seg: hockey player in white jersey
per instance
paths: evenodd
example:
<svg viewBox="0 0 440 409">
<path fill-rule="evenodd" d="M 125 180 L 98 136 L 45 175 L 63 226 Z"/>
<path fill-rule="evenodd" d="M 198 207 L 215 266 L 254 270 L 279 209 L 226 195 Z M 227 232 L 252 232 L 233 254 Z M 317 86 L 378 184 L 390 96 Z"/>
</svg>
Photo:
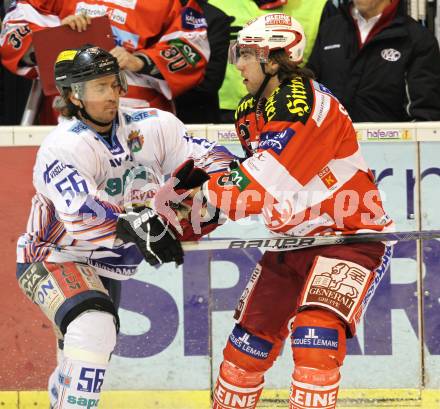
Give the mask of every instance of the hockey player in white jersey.
<svg viewBox="0 0 440 409">
<path fill-rule="evenodd" d="M 45 139 L 38 152 L 32 180 L 36 190 L 26 232 L 18 239 L 17 276 L 21 288 L 54 324 L 63 350 L 59 358 L 58 366 L 50 379 L 51 407 L 59 409 L 98 406 L 100 391 L 119 327 L 118 309 L 120 281 L 132 277 L 143 258 L 152 265 L 167 262 L 183 263 L 183 251 L 174 233 L 154 210 L 148 207 L 149 200 L 165 176 L 188 158 L 209 172 L 225 168 L 233 156 L 226 150 L 205 140 L 188 138 L 182 123 L 170 113 L 154 109 L 131 109 L 119 107 L 119 99 L 126 89 L 126 82 L 115 58 L 104 50 L 90 45 L 79 49 L 65 50 L 58 56 L 55 66 L 56 84 L 66 103 L 65 118 Z M 143 204 L 140 212 L 132 211 L 135 204 Z"/>
</svg>

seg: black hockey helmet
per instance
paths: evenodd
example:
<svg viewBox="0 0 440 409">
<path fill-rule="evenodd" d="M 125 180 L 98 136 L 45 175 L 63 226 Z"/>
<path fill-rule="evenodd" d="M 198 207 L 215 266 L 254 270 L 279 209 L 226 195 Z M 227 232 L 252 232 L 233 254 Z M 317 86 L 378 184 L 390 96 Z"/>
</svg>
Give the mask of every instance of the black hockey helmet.
<svg viewBox="0 0 440 409">
<path fill-rule="evenodd" d="M 77 49 L 68 49 L 61 52 L 58 56 L 56 60 L 54 69 L 55 73 L 55 82 L 58 89 L 62 94 L 62 89 L 67 88 L 75 89 L 71 85 L 80 84 L 101 77 L 113 74 L 117 75 L 123 90 L 126 91 L 127 87 L 125 76 L 121 72 L 116 58 L 107 51 L 96 46 L 87 44 Z"/>
</svg>

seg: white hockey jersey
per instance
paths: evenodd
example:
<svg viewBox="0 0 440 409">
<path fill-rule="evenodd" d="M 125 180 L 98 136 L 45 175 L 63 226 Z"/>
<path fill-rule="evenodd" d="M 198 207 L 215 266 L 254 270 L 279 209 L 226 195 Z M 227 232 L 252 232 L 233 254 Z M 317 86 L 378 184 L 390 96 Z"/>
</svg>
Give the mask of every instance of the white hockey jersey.
<svg viewBox="0 0 440 409">
<path fill-rule="evenodd" d="M 115 228 L 118 215 L 131 205 L 148 202 L 154 194 L 159 184 L 163 183 L 165 175 L 170 173 L 188 158 L 194 158 L 196 164 L 209 172 L 225 169 L 233 157 L 225 148 L 202 139 L 188 137 L 184 125 L 172 114 L 156 109 L 139 109 L 121 108 L 114 122 L 110 143 L 78 119 L 62 121 L 44 140 L 38 152 L 33 174 L 33 181 L 36 191 L 34 196 L 26 233 L 19 238 L 17 252 L 17 262 L 26 263 L 41 261 L 55 262 L 70 261 L 83 262 L 95 267 L 98 274 L 117 279 L 129 279 L 143 258 L 135 245 L 127 244 L 118 246 L 115 242 Z"/>
</svg>

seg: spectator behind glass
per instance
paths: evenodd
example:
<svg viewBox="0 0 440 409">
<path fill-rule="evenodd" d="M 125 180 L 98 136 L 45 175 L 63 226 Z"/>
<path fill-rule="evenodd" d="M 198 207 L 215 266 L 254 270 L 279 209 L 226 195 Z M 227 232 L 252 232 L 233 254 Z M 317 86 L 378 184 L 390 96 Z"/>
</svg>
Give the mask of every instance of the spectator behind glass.
<svg viewBox="0 0 440 409">
<path fill-rule="evenodd" d="M 315 73 L 317 80 L 332 90 L 348 111 L 354 122 L 392 122 L 420 120 L 440 120 L 440 55 L 438 42 L 430 31 L 405 14 L 403 1 L 395 0 L 355 0 L 341 7 L 341 13 L 329 19 L 322 24 L 308 65 Z"/>
<path fill-rule="evenodd" d="M 269 13 L 284 13 L 290 15 L 300 22 L 304 29 L 307 38 L 307 42 L 303 61 L 306 62 L 309 56 L 317 34 L 320 21 L 325 19 L 329 16 L 337 13 L 336 9 L 330 0 L 305 0 L 301 1 L 293 0 L 209 0 L 209 3 L 219 8 L 229 15 L 235 17 L 234 25 L 232 27 L 232 31 L 236 33 L 251 19 Z M 222 123 L 233 123 L 235 110 L 239 102 L 247 93 L 239 72 L 233 64 L 228 64 L 225 79 L 219 93 Z"/>
<path fill-rule="evenodd" d="M 208 4 L 206 0 L 197 0 L 206 18 L 208 27 L 208 38 L 211 54 L 207 65 L 204 79 L 199 85 L 176 98 L 176 106 L 177 116 L 185 123 L 220 123 L 219 90 L 224 80 L 227 62 L 229 41 L 231 29 L 230 25 L 234 18 L 227 15 L 218 8 Z M 182 5 L 186 5 L 188 0 L 181 0 Z"/>
<path fill-rule="evenodd" d="M 12 74 L 0 63 L 0 125 L 16 125 L 20 123 L 23 112 L 30 89 L 31 81 L 21 77 Z M 0 1 L 0 27 L 5 16 L 5 12 L 9 7 L 9 1 Z"/>
<path fill-rule="evenodd" d="M 2 64 L 13 73 L 33 79 L 37 77 L 37 73 L 32 44 L 32 33 L 45 28 L 61 25 L 67 25 L 77 31 L 85 30 L 93 17 L 109 15 L 116 46 L 110 51 L 126 74 L 129 86 L 127 97 L 121 99 L 123 106 L 142 107 L 150 106 L 174 112 L 172 99 L 197 85 L 202 80 L 209 55 L 209 48 L 206 29 L 206 21 L 201 10 L 195 0 L 190 0 L 183 10 L 179 0 L 155 0 L 143 1 L 129 0 L 111 2 L 106 0 L 24 0 L 13 3 L 6 16 L 0 40 L 0 55 Z M 39 123 L 48 124 L 56 122 L 56 116 L 51 107 L 52 98 L 45 98 Z"/>
</svg>

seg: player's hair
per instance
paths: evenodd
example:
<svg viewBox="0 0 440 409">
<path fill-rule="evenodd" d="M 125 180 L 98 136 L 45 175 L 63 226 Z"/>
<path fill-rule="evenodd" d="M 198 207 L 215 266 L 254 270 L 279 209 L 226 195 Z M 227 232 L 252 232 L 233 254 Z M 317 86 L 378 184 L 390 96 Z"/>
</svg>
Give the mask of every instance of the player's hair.
<svg viewBox="0 0 440 409">
<path fill-rule="evenodd" d="M 63 88 L 61 96 L 55 98 L 53 104 L 53 108 L 62 116 L 69 119 L 76 117 L 79 110 L 79 107 L 72 103 L 69 97 L 72 91 L 71 89 L 67 88 Z"/>
<path fill-rule="evenodd" d="M 303 67 L 298 66 L 297 64 L 290 60 L 287 54 L 284 49 L 279 50 L 274 50 L 270 52 L 269 57 L 271 60 L 279 64 L 279 68 L 277 73 L 278 79 L 282 82 L 294 78 L 295 76 L 299 76 L 310 79 L 315 79 L 315 75 L 310 69 Z"/>
</svg>

